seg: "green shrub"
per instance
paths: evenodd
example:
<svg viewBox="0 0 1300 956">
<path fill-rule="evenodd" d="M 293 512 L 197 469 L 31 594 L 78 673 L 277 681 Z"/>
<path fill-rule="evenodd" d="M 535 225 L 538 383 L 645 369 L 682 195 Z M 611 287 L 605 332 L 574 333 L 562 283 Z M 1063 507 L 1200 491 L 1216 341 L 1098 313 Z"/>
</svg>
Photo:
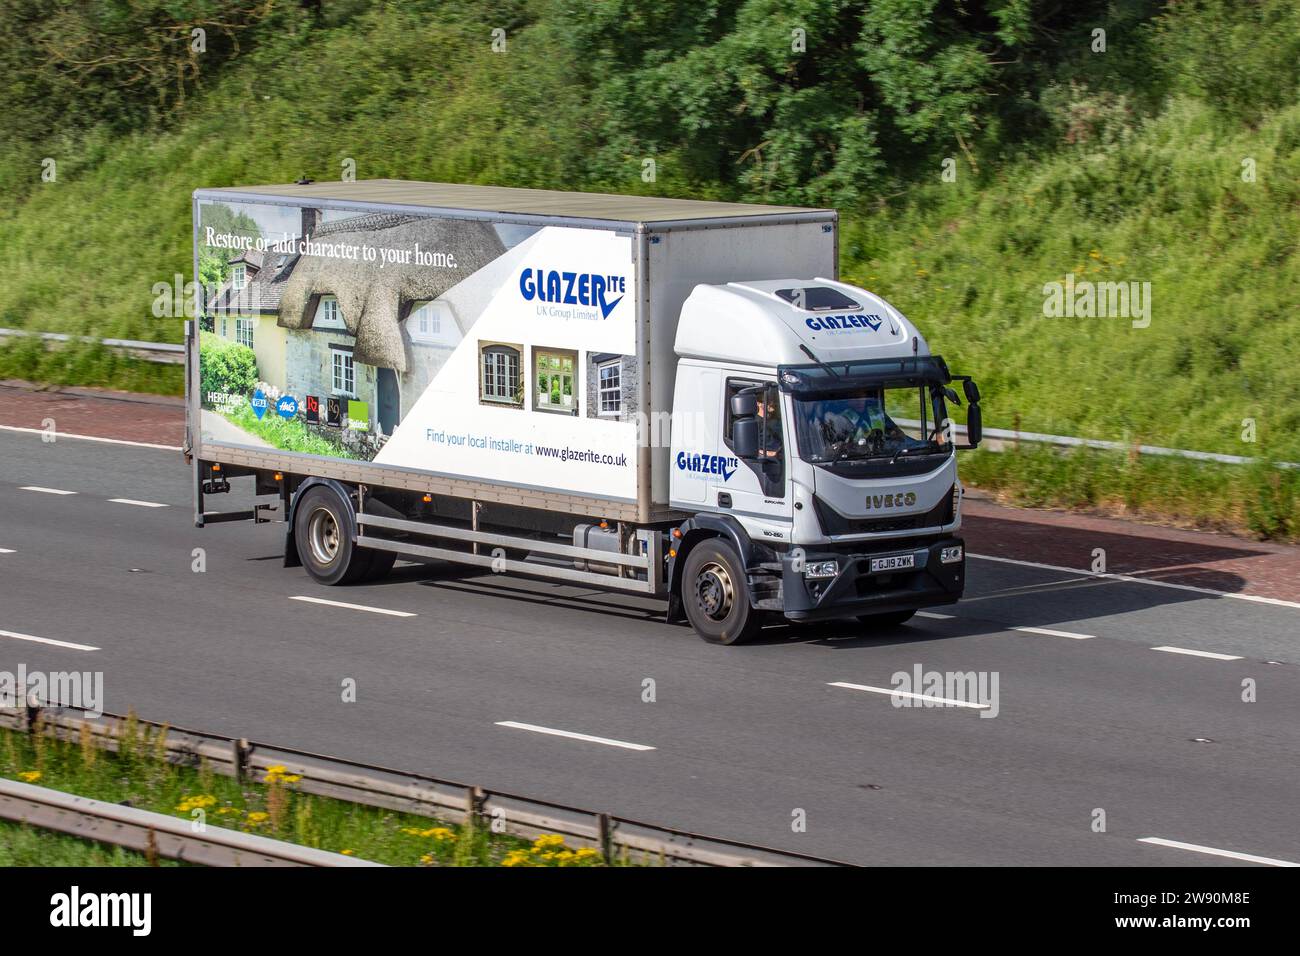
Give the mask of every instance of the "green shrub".
<svg viewBox="0 0 1300 956">
<path fill-rule="evenodd" d="M 253 350 L 241 344 L 227 341 L 215 335 L 205 333 L 201 335 L 200 354 L 200 386 L 204 398 L 213 393 L 246 396 L 254 390 L 257 384 L 257 372 L 256 357 Z"/>
</svg>

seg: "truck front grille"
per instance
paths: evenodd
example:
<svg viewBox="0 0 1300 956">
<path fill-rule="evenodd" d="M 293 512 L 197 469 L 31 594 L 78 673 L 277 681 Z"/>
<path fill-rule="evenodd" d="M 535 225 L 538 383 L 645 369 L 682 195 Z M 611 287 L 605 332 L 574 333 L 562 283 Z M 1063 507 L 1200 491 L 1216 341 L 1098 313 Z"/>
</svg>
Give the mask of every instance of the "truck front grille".
<svg viewBox="0 0 1300 956">
<path fill-rule="evenodd" d="M 935 507 L 924 513 L 873 518 L 849 518 L 841 515 L 815 494 L 813 499 L 814 509 L 824 533 L 830 535 L 892 532 L 944 526 L 953 522 L 956 511 L 956 486 L 954 485 Z"/>
</svg>

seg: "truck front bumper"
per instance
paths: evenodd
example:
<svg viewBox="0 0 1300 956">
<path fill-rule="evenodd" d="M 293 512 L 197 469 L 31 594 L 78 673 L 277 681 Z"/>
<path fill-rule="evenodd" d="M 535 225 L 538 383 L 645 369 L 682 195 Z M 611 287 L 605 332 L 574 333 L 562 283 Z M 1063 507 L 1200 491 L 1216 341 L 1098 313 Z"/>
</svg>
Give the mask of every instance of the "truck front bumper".
<svg viewBox="0 0 1300 956">
<path fill-rule="evenodd" d="M 792 621 L 813 621 L 906 610 L 955 603 L 963 593 L 965 578 L 965 553 L 963 540 L 957 536 L 910 546 L 903 541 L 876 551 L 817 550 L 810 545 L 799 559 L 788 553 L 782 559 L 783 614 Z M 910 554 L 914 557 L 911 569 L 871 572 L 871 560 L 875 558 Z M 838 572 L 834 577 L 810 578 L 804 573 L 808 565 L 838 561 Z M 944 549 L 962 548 L 960 559 L 946 564 L 942 559 Z"/>
</svg>

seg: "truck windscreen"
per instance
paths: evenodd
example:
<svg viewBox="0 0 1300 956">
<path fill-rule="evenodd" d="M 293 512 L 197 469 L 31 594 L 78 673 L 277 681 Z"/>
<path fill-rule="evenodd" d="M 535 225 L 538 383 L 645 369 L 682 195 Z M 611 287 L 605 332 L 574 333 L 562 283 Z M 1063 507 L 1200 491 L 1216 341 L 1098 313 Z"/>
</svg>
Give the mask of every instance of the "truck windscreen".
<svg viewBox="0 0 1300 956">
<path fill-rule="evenodd" d="M 945 415 L 942 393 L 925 387 L 871 388 L 797 395 L 792 398 L 799 453 L 806 461 L 821 463 L 854 459 L 889 458 L 950 453 L 951 444 L 941 430 Z"/>
</svg>

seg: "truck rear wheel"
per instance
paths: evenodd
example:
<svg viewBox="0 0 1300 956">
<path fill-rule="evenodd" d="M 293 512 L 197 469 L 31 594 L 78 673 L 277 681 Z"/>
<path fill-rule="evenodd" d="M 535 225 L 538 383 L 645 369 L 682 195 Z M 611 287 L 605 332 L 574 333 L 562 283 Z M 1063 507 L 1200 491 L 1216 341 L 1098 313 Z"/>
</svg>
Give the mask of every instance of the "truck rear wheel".
<svg viewBox="0 0 1300 956">
<path fill-rule="evenodd" d="M 744 567 L 734 548 L 719 539 L 711 539 L 696 545 L 688 554 L 681 582 L 681 597 L 686 616 L 699 636 L 710 643 L 728 645 L 744 643 L 752 639 L 761 628 L 761 615 L 750 604 Z"/>
<path fill-rule="evenodd" d="M 327 585 L 349 584 L 364 579 L 374 568 L 375 559 L 381 553 L 357 547 L 350 532 L 350 516 L 336 493 L 322 485 L 307 490 L 295 510 L 294 532 L 300 559 L 305 569 L 314 580 Z"/>
</svg>

